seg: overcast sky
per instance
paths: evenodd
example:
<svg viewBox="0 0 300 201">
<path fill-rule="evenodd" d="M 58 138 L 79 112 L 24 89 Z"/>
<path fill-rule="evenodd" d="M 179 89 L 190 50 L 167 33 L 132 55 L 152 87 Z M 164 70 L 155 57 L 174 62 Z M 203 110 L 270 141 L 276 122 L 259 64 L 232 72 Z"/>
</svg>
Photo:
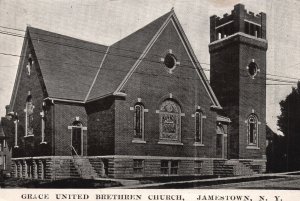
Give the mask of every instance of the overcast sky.
<svg viewBox="0 0 300 201">
<path fill-rule="evenodd" d="M 24 34 L 24 32 L 4 29 L 1 26 L 25 30 L 28 25 L 38 28 L 102 44 L 109 45 L 128 35 L 169 11 L 173 7 L 178 18 L 198 58 L 201 63 L 209 63 L 208 45 L 209 41 L 209 17 L 214 14 L 221 16 L 225 13 L 230 13 L 236 3 L 243 3 L 247 9 L 255 13 L 267 12 L 267 38 L 269 45 L 267 56 L 267 73 L 283 77 L 268 76 L 272 78 L 288 80 L 294 82 L 298 80 L 282 77 L 300 78 L 300 0 L 163 0 L 84 0 L 0 0 L 0 28 L 0 32 L 11 31 L 15 33 Z M 17 69 L 19 58 L 17 57 L 0 55 L 0 116 L 5 115 L 5 105 L 9 104 Z M 267 85 L 267 123 L 275 132 L 277 117 L 280 113 L 279 103 L 291 90 L 296 84 L 288 85 L 284 82 L 277 82 L 267 81 L 267 83 L 275 83 L 281 85 Z M 0 53 L 7 53 L 20 56 L 23 38 L 5 35 L 0 33 Z M 206 64 L 203 68 L 210 68 Z"/>
</svg>

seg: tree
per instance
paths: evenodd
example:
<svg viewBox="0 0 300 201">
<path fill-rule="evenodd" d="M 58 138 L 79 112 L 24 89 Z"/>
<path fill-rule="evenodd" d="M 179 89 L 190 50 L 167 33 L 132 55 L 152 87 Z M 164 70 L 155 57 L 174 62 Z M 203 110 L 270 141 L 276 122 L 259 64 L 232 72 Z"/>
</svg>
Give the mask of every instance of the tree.
<svg viewBox="0 0 300 201">
<path fill-rule="evenodd" d="M 280 145 L 282 147 L 276 147 L 282 150 L 282 154 L 284 154 L 286 158 L 286 164 L 287 170 L 300 170 L 300 82 L 298 82 L 296 88 L 294 87 L 292 88 L 292 92 L 283 100 L 280 103 L 281 113 L 278 117 L 277 126 L 278 124 L 279 129 L 284 135 L 284 139 Z"/>
</svg>

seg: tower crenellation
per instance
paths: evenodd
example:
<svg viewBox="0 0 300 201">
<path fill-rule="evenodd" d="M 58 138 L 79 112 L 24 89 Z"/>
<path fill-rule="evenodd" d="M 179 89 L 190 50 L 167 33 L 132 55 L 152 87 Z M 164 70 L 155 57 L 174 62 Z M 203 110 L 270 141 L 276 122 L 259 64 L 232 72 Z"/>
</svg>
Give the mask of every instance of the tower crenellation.
<svg viewBox="0 0 300 201">
<path fill-rule="evenodd" d="M 258 14 L 246 10 L 244 4 L 237 4 L 231 12 L 231 14 L 225 13 L 222 18 L 215 15 L 211 16 L 210 21 L 210 31 L 211 35 L 210 42 L 213 42 L 230 36 L 234 34 L 239 32 L 255 37 L 259 38 L 266 39 L 266 14 L 262 12 Z"/>
</svg>

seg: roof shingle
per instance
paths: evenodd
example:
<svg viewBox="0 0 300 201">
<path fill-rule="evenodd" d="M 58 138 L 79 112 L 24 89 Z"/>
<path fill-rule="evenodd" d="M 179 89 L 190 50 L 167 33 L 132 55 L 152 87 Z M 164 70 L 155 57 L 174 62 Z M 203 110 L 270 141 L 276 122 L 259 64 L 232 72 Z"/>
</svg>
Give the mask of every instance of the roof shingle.
<svg viewBox="0 0 300 201">
<path fill-rule="evenodd" d="M 173 11 L 170 11 L 139 30 L 119 41 L 114 44 L 110 47 L 109 52 L 102 66 L 98 77 L 94 85 L 88 98 L 88 100 L 92 100 L 113 93 L 117 88 L 123 80 L 134 64 L 138 59 L 148 44 L 154 36 L 159 29 L 168 18 Z"/>
<path fill-rule="evenodd" d="M 54 98 L 83 101 L 85 98 L 97 71 L 107 48 L 106 46 L 84 41 L 35 28 L 28 27 L 29 38 L 31 39 L 38 62 L 49 97 Z"/>
</svg>

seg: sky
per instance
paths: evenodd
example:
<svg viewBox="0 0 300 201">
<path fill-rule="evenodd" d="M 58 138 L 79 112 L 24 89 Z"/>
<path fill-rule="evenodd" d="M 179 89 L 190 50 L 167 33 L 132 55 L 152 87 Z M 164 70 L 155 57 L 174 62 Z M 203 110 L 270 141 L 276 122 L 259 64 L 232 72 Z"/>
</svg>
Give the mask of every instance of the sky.
<svg viewBox="0 0 300 201">
<path fill-rule="evenodd" d="M 267 38 L 268 42 L 267 61 L 267 73 L 269 78 L 280 79 L 281 82 L 269 81 L 266 82 L 273 85 L 267 85 L 267 124 L 276 132 L 277 117 L 280 113 L 279 102 L 284 99 L 291 91 L 300 77 L 300 0 L 163 0 L 46 0 L 0 0 L 0 115 L 5 116 L 5 105 L 9 104 L 20 57 L 4 55 L 2 53 L 20 55 L 23 42 L 23 38 L 3 34 L 4 30 L 20 34 L 24 34 L 25 26 L 30 26 L 105 45 L 110 45 L 144 26 L 174 8 L 176 14 L 200 63 L 210 63 L 208 48 L 209 40 L 209 17 L 214 14 L 221 16 L 226 13 L 230 13 L 236 3 L 241 3 L 245 5 L 246 9 L 255 13 L 263 12 L 267 13 Z M 20 30 L 9 30 L 2 27 L 14 28 Z M 205 69 L 210 66 L 202 64 Z M 206 72 L 208 77 L 210 73 Z"/>
</svg>

